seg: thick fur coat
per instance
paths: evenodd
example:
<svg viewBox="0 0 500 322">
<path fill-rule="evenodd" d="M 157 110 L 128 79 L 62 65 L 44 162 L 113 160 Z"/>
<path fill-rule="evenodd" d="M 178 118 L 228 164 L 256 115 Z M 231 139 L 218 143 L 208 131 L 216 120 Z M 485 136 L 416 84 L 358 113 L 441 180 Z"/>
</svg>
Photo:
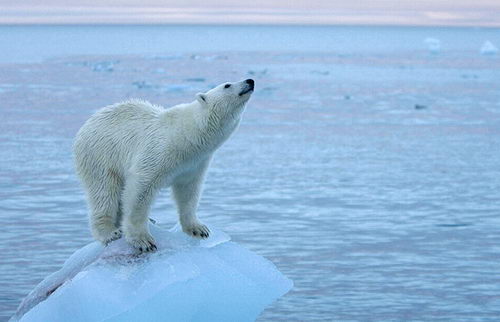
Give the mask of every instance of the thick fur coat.
<svg viewBox="0 0 500 322">
<path fill-rule="evenodd" d="M 104 244 L 119 238 L 123 233 L 128 243 L 141 251 L 151 251 L 156 249 L 155 241 L 148 231 L 148 215 L 152 201 L 161 187 L 172 187 L 173 195 L 177 205 L 180 222 L 185 233 L 198 238 L 205 238 L 209 236 L 209 229 L 197 219 L 196 211 L 206 171 L 214 152 L 234 131 L 239 123 L 246 103 L 250 97 L 254 87 L 253 79 L 233 83 L 224 83 L 205 93 L 198 93 L 194 102 L 175 106 L 167 109 L 139 100 L 132 100 L 106 107 L 96 112 L 82 127 L 77 134 L 74 146 L 76 169 L 86 191 L 90 215 L 90 223 L 93 236 Z"/>
</svg>

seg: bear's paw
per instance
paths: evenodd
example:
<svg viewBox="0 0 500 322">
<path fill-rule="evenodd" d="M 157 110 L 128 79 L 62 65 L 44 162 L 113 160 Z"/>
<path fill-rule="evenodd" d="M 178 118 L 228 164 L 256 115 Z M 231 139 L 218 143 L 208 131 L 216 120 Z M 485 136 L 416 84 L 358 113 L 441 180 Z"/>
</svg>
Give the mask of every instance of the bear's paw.
<svg viewBox="0 0 500 322">
<path fill-rule="evenodd" d="M 210 231 L 207 226 L 199 222 L 194 222 L 196 223 L 186 224 L 188 225 L 183 225 L 183 231 L 190 236 L 197 238 L 199 238 L 204 239 L 209 237 Z"/>
<path fill-rule="evenodd" d="M 97 240 L 98 240 L 103 244 L 106 246 L 110 243 L 121 238 L 122 236 L 122 230 L 118 228 L 117 230 L 115 227 L 111 228 L 111 227 L 107 229 L 102 228 L 98 229 L 95 229 L 93 233 Z"/>
<path fill-rule="evenodd" d="M 154 238 L 147 232 L 144 232 L 139 234 L 135 234 L 132 236 L 126 236 L 126 239 L 129 244 L 133 247 L 141 252 L 152 252 L 158 249 L 157 248 Z"/>
</svg>

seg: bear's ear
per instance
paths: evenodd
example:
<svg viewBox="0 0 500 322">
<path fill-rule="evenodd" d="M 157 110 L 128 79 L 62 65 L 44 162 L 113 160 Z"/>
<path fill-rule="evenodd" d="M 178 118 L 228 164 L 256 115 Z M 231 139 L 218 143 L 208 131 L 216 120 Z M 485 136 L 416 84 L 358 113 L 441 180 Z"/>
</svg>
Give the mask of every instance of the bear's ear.
<svg viewBox="0 0 500 322">
<path fill-rule="evenodd" d="M 207 104 L 206 98 L 206 94 L 204 93 L 198 93 L 197 95 L 196 93 L 196 98 L 198 101 L 202 106 L 206 106 Z"/>
</svg>

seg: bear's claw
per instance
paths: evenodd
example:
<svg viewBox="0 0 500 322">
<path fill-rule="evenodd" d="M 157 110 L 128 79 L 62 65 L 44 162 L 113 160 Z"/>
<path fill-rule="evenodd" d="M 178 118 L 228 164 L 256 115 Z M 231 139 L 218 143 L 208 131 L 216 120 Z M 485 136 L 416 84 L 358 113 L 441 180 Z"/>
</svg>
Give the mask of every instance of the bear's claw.
<svg viewBox="0 0 500 322">
<path fill-rule="evenodd" d="M 204 225 L 200 223 L 196 223 L 198 224 L 193 224 L 187 227 L 183 228 L 183 231 L 187 234 L 194 237 L 203 239 L 209 237 L 210 231 L 207 226 Z"/>
<path fill-rule="evenodd" d="M 110 243 L 121 238 L 122 236 L 122 231 L 121 229 L 117 229 L 113 231 L 105 238 L 104 238 L 103 242 L 105 245 L 106 246 Z"/>
<path fill-rule="evenodd" d="M 143 247 L 139 247 L 139 251 L 142 252 L 152 252 L 157 250 L 157 246 L 155 244 L 149 243 L 149 246 L 143 249 Z"/>
<path fill-rule="evenodd" d="M 146 233 L 145 234 L 141 234 L 140 236 L 132 238 L 127 238 L 127 242 L 133 247 L 141 252 L 152 252 L 158 249 L 153 238 L 150 234 Z"/>
</svg>

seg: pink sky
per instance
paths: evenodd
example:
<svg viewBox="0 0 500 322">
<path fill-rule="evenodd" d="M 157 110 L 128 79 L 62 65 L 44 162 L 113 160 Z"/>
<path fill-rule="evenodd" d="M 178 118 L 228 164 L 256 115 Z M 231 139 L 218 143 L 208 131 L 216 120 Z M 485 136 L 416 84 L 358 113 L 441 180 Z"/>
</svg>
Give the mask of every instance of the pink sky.
<svg viewBox="0 0 500 322">
<path fill-rule="evenodd" d="M 32 23 L 63 24 L 93 23 L 108 24 L 128 23 L 153 24 L 157 23 L 172 24 L 323 24 L 376 25 L 435 25 L 458 26 L 493 26 L 500 27 L 500 0 L 374 0 L 370 1 L 352 0 L 242 0 L 235 1 L 225 0 L 212 1 L 206 0 L 145 0 L 141 1 L 123 0 L 44 0 L 0 0 L 0 24 L 27 24 Z"/>
</svg>

